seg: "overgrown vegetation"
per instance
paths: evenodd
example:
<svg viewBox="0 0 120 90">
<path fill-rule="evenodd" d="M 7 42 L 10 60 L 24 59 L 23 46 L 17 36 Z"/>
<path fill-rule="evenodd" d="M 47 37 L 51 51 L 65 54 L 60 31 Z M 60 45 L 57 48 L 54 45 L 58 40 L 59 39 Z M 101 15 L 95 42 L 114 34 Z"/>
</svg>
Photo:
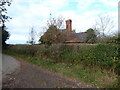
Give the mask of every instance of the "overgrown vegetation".
<svg viewBox="0 0 120 90">
<path fill-rule="evenodd" d="M 88 82 L 93 82 L 94 86 L 96 82 L 99 83 L 98 86 L 102 86 L 109 85 L 113 84 L 115 82 L 116 87 L 120 86 L 116 78 L 118 78 L 120 69 L 120 58 L 118 54 L 118 45 L 116 44 L 96 44 L 92 45 L 88 44 L 74 45 L 68 45 L 58 44 L 56 45 L 47 46 L 43 45 L 24 45 L 20 46 L 18 45 L 9 47 L 9 51 L 17 54 L 22 55 L 29 57 L 29 61 L 35 64 L 38 64 L 43 66 L 48 67 L 57 72 L 59 72 L 59 70 L 60 69 L 66 65 L 70 66 L 69 67 L 69 69 L 65 68 L 63 68 L 61 72 L 66 75 L 68 76 L 72 75 L 70 76 L 76 77 L 80 79 L 84 79 L 82 80 Z M 94 77 L 91 78 L 92 74 L 93 74 L 95 73 Z M 52 68 L 59 68 L 59 69 L 55 69 Z M 85 79 L 83 78 L 85 75 Z M 61 67 L 62 64 L 63 66 Z M 44 61 L 44 65 L 43 63 Z M 97 75 L 98 73 L 98 77 Z M 101 75 L 102 73 L 102 77 Z M 59 67 L 60 65 L 60 68 Z M 98 80 L 99 79 L 101 80 Z"/>
<path fill-rule="evenodd" d="M 97 35 L 96 35 L 94 30 L 91 28 L 87 30 L 87 34 L 86 43 L 92 42 L 90 43 L 96 43 L 97 37 Z"/>
<path fill-rule="evenodd" d="M 42 35 L 39 41 L 43 44 L 51 45 L 52 44 L 63 43 L 66 39 L 66 34 L 64 32 L 60 32 L 62 31 L 55 26 L 53 25 L 52 24 L 44 34 L 43 37 Z"/>
<path fill-rule="evenodd" d="M 60 16 L 56 18 L 54 16 L 53 18 L 51 14 L 50 13 L 50 17 L 48 21 L 47 20 L 47 25 L 46 29 L 47 31 L 40 37 L 39 42 L 43 44 L 49 45 L 54 44 L 63 43 L 66 39 L 66 33 L 62 31 L 63 27 L 63 24 L 64 18 Z"/>
</svg>

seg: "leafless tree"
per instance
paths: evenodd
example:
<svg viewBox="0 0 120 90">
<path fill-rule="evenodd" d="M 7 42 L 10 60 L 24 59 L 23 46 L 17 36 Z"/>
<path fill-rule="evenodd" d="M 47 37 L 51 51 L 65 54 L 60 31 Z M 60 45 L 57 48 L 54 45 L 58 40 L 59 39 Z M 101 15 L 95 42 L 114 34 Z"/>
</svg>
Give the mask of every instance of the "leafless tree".
<svg viewBox="0 0 120 90">
<path fill-rule="evenodd" d="M 64 19 L 62 16 L 60 16 L 56 17 L 58 18 L 52 17 L 52 14 L 50 14 L 50 17 L 48 21 L 47 22 L 48 29 L 51 25 L 58 27 L 56 28 L 60 29 L 64 27 L 63 25 Z"/>
<path fill-rule="evenodd" d="M 114 28 L 114 23 L 112 19 L 107 15 L 108 16 L 99 16 L 99 17 L 96 21 L 95 25 L 93 26 L 95 31 L 96 31 L 97 35 L 103 37 L 107 36 L 105 34 L 105 32 L 108 33 Z"/>
<path fill-rule="evenodd" d="M 36 40 L 36 32 L 34 28 L 35 27 L 31 27 L 29 34 L 29 40 L 26 42 L 32 45 L 35 44 Z"/>
</svg>

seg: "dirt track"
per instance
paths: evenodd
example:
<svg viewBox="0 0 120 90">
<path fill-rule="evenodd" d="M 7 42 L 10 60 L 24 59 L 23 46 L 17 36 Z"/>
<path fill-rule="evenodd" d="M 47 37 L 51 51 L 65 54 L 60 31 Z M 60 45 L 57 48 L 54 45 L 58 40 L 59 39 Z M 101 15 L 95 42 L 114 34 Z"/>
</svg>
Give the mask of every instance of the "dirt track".
<svg viewBox="0 0 120 90">
<path fill-rule="evenodd" d="M 19 71 L 21 63 L 17 60 L 14 58 L 10 56 L 6 55 L 3 54 L 2 57 L 2 77 L 4 81 L 5 79 L 5 78 L 9 77 L 9 75 L 15 72 L 17 73 L 17 71 Z"/>
<path fill-rule="evenodd" d="M 20 69 L 16 69 L 19 70 L 15 72 L 10 74 L 9 77 L 8 76 L 6 80 L 2 80 L 4 81 L 3 84 L 3 88 L 86 88 L 90 87 L 90 86 L 79 82 L 69 78 L 64 77 L 56 73 L 51 72 L 45 69 L 43 69 L 40 67 L 34 65 L 25 61 L 15 57 L 17 61 L 18 61 L 22 64 L 21 65 Z"/>
</svg>

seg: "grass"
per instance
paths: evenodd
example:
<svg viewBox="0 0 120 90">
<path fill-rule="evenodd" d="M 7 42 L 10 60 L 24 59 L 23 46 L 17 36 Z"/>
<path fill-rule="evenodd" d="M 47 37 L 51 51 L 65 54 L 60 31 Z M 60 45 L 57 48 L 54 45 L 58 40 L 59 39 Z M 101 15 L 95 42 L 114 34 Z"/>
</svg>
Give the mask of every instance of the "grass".
<svg viewBox="0 0 120 90">
<path fill-rule="evenodd" d="M 63 63 L 57 62 L 54 60 L 46 58 L 48 59 L 46 59 L 40 56 L 32 57 L 20 54 L 14 53 L 8 50 L 6 51 L 4 51 L 4 53 L 14 56 L 20 57 L 21 58 L 36 65 L 40 66 L 49 70 L 55 72 L 59 73 L 67 77 L 74 78 L 77 80 L 79 80 L 94 86 L 97 87 L 112 87 L 113 83 L 117 81 L 116 80 L 117 75 L 109 71 L 105 70 L 100 70 L 99 66 L 98 68 L 97 66 L 95 70 L 95 68 L 83 67 L 85 66 L 79 63 L 80 64 L 73 64 L 67 63 L 61 62 Z"/>
</svg>

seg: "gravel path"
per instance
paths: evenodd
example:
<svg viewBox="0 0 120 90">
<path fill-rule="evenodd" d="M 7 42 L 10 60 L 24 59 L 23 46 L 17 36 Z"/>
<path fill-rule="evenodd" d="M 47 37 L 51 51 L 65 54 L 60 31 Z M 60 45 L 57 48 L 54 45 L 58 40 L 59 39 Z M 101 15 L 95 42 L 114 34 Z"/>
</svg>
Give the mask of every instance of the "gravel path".
<svg viewBox="0 0 120 90">
<path fill-rule="evenodd" d="M 8 80 L 3 80 L 3 88 L 85 88 L 92 87 L 83 83 L 81 83 L 72 79 L 64 77 L 62 75 L 55 73 L 49 71 L 45 69 L 42 69 L 42 68 L 27 62 L 21 59 L 16 57 L 14 57 L 14 59 L 16 58 L 16 61 L 14 62 L 19 62 L 20 65 L 16 66 L 20 68 L 18 68 L 14 71 L 17 71 L 8 75 L 10 76 L 6 79 Z M 6 56 L 4 57 L 8 57 L 10 58 L 9 62 L 12 58 L 13 57 L 7 56 Z M 15 67 L 11 64 L 12 66 L 10 67 Z"/>
</svg>

